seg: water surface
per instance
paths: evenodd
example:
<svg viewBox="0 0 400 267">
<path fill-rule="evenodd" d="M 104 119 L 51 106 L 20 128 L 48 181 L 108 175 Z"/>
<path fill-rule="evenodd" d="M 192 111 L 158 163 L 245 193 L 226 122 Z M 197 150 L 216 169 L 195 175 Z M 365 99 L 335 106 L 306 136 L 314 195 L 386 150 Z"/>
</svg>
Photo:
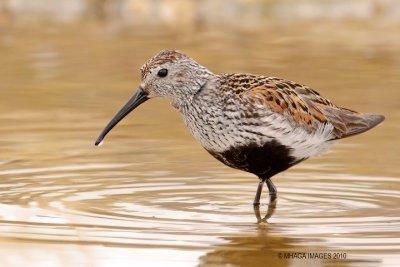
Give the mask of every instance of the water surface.
<svg viewBox="0 0 400 267">
<path fill-rule="evenodd" d="M 350 25 L 321 25 L 312 27 L 271 27 L 258 32 L 201 32 L 116 31 L 92 25 L 83 28 L 47 27 L 27 29 L 17 27 L 3 28 L 0 37 L 0 192 L 0 261 L 2 266 L 132 266 L 132 261 L 139 266 L 214 266 L 398 266 L 400 259 L 400 171 L 399 167 L 400 81 L 400 42 L 398 30 Z M 215 160 L 197 144 L 185 129 L 178 114 L 164 100 L 152 100 L 143 105 L 110 133 L 102 147 L 94 147 L 95 138 L 114 113 L 129 97 L 139 83 L 139 68 L 144 61 L 160 49 L 173 47 L 184 51 L 215 72 L 246 72 L 285 77 L 311 86 L 337 103 L 355 110 L 382 113 L 388 118 L 383 125 L 363 135 L 343 140 L 327 155 L 307 161 L 274 178 L 279 196 L 276 212 L 267 222 L 258 223 L 252 206 L 258 180 L 252 175 L 228 168 Z M 283 252 L 301 252 L 346 253 L 345 259 L 280 259 Z M 267 212 L 267 193 L 263 194 L 261 213 Z"/>
</svg>

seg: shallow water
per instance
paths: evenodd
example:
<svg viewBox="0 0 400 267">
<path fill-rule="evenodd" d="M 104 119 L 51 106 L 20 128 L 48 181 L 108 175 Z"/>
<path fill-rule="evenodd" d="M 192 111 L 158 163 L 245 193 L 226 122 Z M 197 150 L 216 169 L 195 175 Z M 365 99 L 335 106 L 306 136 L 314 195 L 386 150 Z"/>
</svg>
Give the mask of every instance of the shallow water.
<svg viewBox="0 0 400 267">
<path fill-rule="evenodd" d="M 0 173 L 0 261 L 2 266 L 133 266 L 192 266 L 196 265 L 263 266 L 398 266 L 400 261 L 400 168 L 399 140 L 400 106 L 400 43 L 398 30 L 350 25 L 323 25 L 311 27 L 271 27 L 259 32 L 202 32 L 166 33 L 138 31 L 113 31 L 92 26 L 80 28 L 3 28 L 0 37 Z M 181 49 L 215 72 L 248 72 L 284 77 L 309 85 L 337 103 L 355 110 L 385 114 L 387 119 L 383 125 L 365 134 L 341 141 L 328 155 L 309 160 L 274 178 L 279 194 L 277 209 L 268 222 L 257 223 L 252 204 L 258 180 L 252 175 L 228 168 L 216 161 L 195 142 L 185 129 L 179 117 L 164 100 L 148 101 L 111 132 L 102 147 L 94 147 L 95 138 L 115 112 L 128 98 L 138 84 L 140 65 L 150 56 L 166 46 Z M 340 259 L 302 259 L 284 258 L 285 252 L 321 252 L 332 256 L 339 252 Z M 260 213 L 267 212 L 267 195 L 264 191 Z"/>
</svg>

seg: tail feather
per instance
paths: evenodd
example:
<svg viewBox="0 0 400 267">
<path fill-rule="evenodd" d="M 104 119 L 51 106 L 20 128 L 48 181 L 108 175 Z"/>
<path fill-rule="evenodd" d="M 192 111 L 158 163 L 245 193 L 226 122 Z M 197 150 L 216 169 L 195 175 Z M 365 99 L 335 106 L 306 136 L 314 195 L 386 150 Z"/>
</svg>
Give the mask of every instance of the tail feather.
<svg viewBox="0 0 400 267">
<path fill-rule="evenodd" d="M 359 113 L 348 109 L 342 108 L 329 108 L 330 110 L 325 109 L 324 112 L 329 121 L 334 127 L 333 133 L 334 135 L 334 139 L 340 139 L 363 133 L 376 126 L 382 122 L 386 118 L 382 115 L 363 113 Z"/>
</svg>

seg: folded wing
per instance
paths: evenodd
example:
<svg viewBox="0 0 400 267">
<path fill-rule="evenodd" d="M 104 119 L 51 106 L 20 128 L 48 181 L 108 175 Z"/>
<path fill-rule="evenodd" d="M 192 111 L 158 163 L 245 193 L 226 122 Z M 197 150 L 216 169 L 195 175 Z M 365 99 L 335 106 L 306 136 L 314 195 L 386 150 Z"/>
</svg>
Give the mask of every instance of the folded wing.
<svg viewBox="0 0 400 267">
<path fill-rule="evenodd" d="M 339 139 L 362 133 L 374 127 L 384 120 L 384 116 L 380 115 L 361 113 L 337 106 L 314 90 L 304 85 L 298 84 L 281 78 L 269 77 L 241 74 L 233 74 L 230 78 L 235 84 L 229 88 L 235 88 L 237 94 L 258 106 L 264 106 L 269 109 L 284 116 L 296 127 L 301 127 L 305 129 L 310 133 L 314 133 L 326 125 L 330 124 L 332 131 L 330 136 L 330 140 Z"/>
</svg>

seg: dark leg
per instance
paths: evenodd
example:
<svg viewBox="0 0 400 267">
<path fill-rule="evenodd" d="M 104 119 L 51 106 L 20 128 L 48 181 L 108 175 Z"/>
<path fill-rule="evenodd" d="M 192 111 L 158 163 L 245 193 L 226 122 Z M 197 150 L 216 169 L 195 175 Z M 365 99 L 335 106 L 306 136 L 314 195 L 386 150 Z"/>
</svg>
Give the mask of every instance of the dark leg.
<svg viewBox="0 0 400 267">
<path fill-rule="evenodd" d="M 262 179 L 259 183 L 256 193 L 255 198 L 253 204 L 255 206 L 261 205 L 260 204 L 260 199 L 261 195 L 264 182 Z"/>
<path fill-rule="evenodd" d="M 273 214 L 275 210 L 277 202 L 277 192 L 276 188 L 272 182 L 270 178 L 266 179 L 266 181 L 269 191 L 269 202 L 268 209 L 267 213 L 263 219 L 265 221 L 270 218 Z"/>
<path fill-rule="evenodd" d="M 274 202 L 276 200 L 277 196 L 277 190 L 273 183 L 272 182 L 270 178 L 269 179 L 265 179 L 267 180 L 265 181 L 268 187 L 269 191 L 270 199 L 270 203 Z"/>
<path fill-rule="evenodd" d="M 258 223 L 265 222 L 272 216 L 275 210 L 277 202 L 277 192 L 276 188 L 270 179 L 270 178 L 261 181 L 267 184 L 269 191 L 269 196 L 270 196 L 268 208 L 266 215 L 261 220 L 261 218 L 259 207 L 259 203 L 258 205 L 254 205 L 254 210 Z M 257 196 L 259 194 L 256 194 L 256 198 Z M 260 189 L 260 194 L 261 194 L 261 190 Z M 258 200 L 259 202 L 259 197 Z M 260 184 L 259 187 L 260 188 Z"/>
</svg>

